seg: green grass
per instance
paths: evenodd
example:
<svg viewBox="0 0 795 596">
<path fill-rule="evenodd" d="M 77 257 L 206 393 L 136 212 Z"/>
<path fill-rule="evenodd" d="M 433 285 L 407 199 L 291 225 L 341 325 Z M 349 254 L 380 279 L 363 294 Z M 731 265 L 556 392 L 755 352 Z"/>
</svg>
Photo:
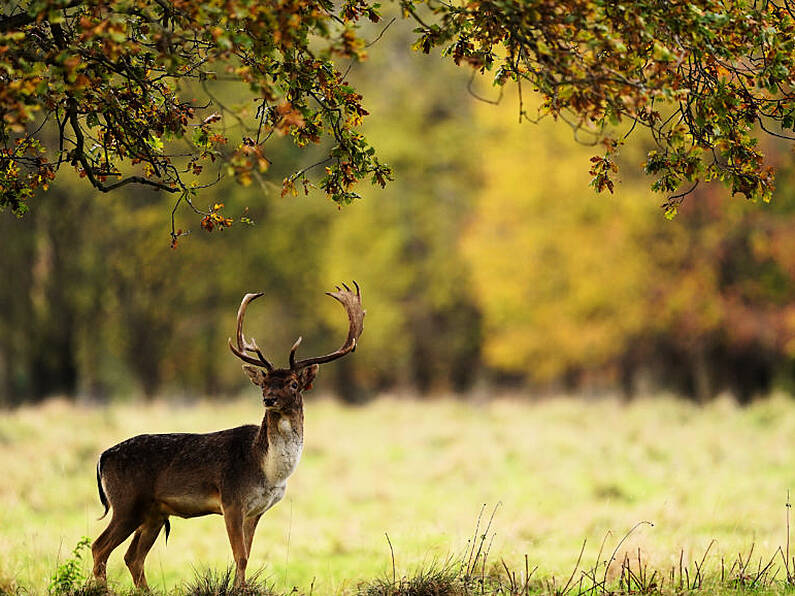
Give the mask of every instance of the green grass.
<svg viewBox="0 0 795 596">
<path fill-rule="evenodd" d="M 301 593 L 389 593 L 388 588 L 426 573 L 440 581 L 447 562 L 459 560 L 472 544 L 474 523 L 485 503 L 487 516 L 500 503 L 489 532 L 490 551 L 483 577 L 500 575 L 502 584 L 510 583 L 505 567 L 522 583 L 526 556 L 534 590 L 561 590 L 574 569 L 582 543 L 586 541 L 574 583 L 596 564 L 600 576 L 613 549 L 616 558 L 605 575 L 614 584 L 620 580 L 626 557 L 658 572 L 657 581 L 679 567 L 680 556 L 690 575 L 714 538 L 700 575 L 713 584 L 719 580 L 723 559 L 724 590 L 738 573 L 737 557 L 755 547 L 745 571 L 757 573 L 786 542 L 786 494 L 795 484 L 795 402 L 780 395 L 743 409 L 724 399 L 702 408 L 669 398 L 641 400 L 625 405 L 616 400 L 585 401 L 568 397 L 537 402 L 506 398 L 472 405 L 451 400 L 382 399 L 362 408 L 348 408 L 330 400 L 310 400 L 306 408 L 305 454 L 282 502 L 260 522 L 248 568 L 274 589 L 287 593 L 294 585 Z M 194 405 L 119 405 L 104 409 L 74 406 L 57 401 L 0 415 L 0 593 L 22 587 L 30 593 L 45 593 L 51 577 L 83 535 L 96 537 L 107 521 L 96 521 L 102 510 L 97 498 L 94 467 L 98 453 L 114 443 L 140 432 L 205 431 L 258 421 L 261 412 L 255 395 L 226 403 Z M 221 517 L 210 516 L 191 520 L 172 518 L 172 534 L 167 547 L 161 537 L 146 561 L 151 587 L 166 592 L 194 580 L 195 570 L 226 570 L 232 559 Z M 122 590 L 130 586 L 121 547 L 110 556 L 109 579 Z M 655 525 L 642 524 L 617 547 L 630 528 L 645 520 Z M 776 561 L 779 580 L 784 574 L 780 556 Z"/>
</svg>

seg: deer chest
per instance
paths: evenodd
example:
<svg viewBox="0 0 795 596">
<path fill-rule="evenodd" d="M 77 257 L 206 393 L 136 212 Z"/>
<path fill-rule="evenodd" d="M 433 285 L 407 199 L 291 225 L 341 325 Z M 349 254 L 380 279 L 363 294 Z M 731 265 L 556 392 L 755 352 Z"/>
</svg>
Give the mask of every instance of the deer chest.
<svg viewBox="0 0 795 596">
<path fill-rule="evenodd" d="M 302 450 L 302 438 L 292 431 L 292 427 L 283 420 L 276 432 L 269 433 L 269 440 L 268 449 L 263 462 L 263 482 L 250 491 L 246 504 L 246 511 L 248 516 L 262 514 L 282 499 L 285 493 L 287 479 L 294 471 L 300 459 Z"/>
<path fill-rule="evenodd" d="M 273 486 L 283 485 L 297 466 L 301 456 L 303 444 L 302 437 L 294 431 L 288 419 L 283 418 L 276 429 L 268 434 L 268 449 L 264 460 L 263 471 L 269 484 Z"/>
<path fill-rule="evenodd" d="M 258 487 L 254 490 L 250 492 L 247 500 L 245 504 L 245 512 L 246 516 L 261 515 L 281 500 L 285 494 L 286 484 L 274 486 L 266 484 Z"/>
</svg>

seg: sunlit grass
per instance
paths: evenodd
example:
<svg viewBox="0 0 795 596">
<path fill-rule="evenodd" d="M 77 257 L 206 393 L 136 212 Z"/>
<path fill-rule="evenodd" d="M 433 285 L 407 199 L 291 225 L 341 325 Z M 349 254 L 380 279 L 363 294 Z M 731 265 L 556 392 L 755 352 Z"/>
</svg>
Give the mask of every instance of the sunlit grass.
<svg viewBox="0 0 795 596">
<path fill-rule="evenodd" d="M 506 398 L 472 404 L 451 400 L 381 399 L 365 407 L 349 408 L 327 399 L 307 403 L 305 453 L 283 501 L 260 522 L 249 566 L 285 592 L 293 586 L 319 594 L 354 591 L 361 580 L 391 576 L 391 552 L 384 533 L 392 542 L 398 575 L 463 553 L 482 505 L 500 503 L 492 528 L 496 534 L 489 561 L 521 568 L 526 554 L 538 577 L 569 577 L 583 540 L 587 539 L 583 560 L 591 566 L 608 531 L 605 559 L 628 529 L 643 520 L 655 525 L 639 527 L 621 546 L 618 556 L 639 551 L 649 564 L 665 570 L 677 565 L 682 551 L 685 562 L 699 559 L 714 538 L 708 561 L 709 573 L 717 573 L 722 555 L 728 562 L 755 543 L 755 552 L 767 559 L 786 542 L 785 504 L 788 489 L 795 486 L 795 402 L 777 396 L 743 409 L 724 399 L 702 408 L 670 398 L 639 400 L 626 405 L 617 400 L 552 399 L 536 402 Z M 261 414 L 255 395 L 236 401 L 191 406 L 130 404 L 103 408 L 74 406 L 57 401 L 0 415 L 0 578 L 10 578 L 36 592 L 44 591 L 54 570 L 84 534 L 95 538 L 107 522 L 96 520 L 102 510 L 97 497 L 94 467 L 98 453 L 114 443 L 140 432 L 207 431 L 258 421 Z M 161 537 L 146 562 L 149 584 L 167 590 L 193 578 L 193 569 L 226 569 L 232 559 L 221 517 L 210 516 L 191 520 L 172 519 L 172 533 L 167 547 Z M 108 576 L 122 587 L 130 584 L 122 560 L 125 544 L 112 554 Z"/>
</svg>

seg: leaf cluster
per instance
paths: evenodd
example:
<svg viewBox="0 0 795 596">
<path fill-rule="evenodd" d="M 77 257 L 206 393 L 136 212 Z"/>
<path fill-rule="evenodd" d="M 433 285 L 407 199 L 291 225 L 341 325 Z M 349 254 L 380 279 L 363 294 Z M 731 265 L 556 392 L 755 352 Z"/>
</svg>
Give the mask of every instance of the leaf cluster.
<svg viewBox="0 0 795 596">
<path fill-rule="evenodd" d="M 91 539 L 84 536 L 78 542 L 72 551 L 72 555 L 57 567 L 52 577 L 48 588 L 50 594 L 65 594 L 72 593 L 84 583 L 86 579 L 86 575 L 83 566 L 83 559 L 84 551 L 88 550 L 91 544 Z"/>
<path fill-rule="evenodd" d="M 522 84 L 540 92 L 545 100 L 539 114 L 565 120 L 578 132 L 584 131 L 605 142 L 605 153 L 594 160 L 592 185 L 599 191 L 612 189 L 613 157 L 624 139 L 637 128 L 649 130 L 656 146 L 646 157 L 645 172 L 653 177 L 652 190 L 670 195 L 664 207 L 671 216 L 687 192 L 676 194 L 683 187 L 691 188 L 700 180 L 722 180 L 736 195 L 769 201 L 774 188 L 774 176 L 758 143 L 759 132 L 786 138 L 795 130 L 795 5 L 788 0 L 773 2 L 698 0 L 691 2 L 580 0 L 547 1 L 468 0 L 458 3 L 428 3 L 431 17 L 419 13 L 426 3 L 415 0 L 401 0 L 404 12 L 418 23 L 416 48 L 427 53 L 438 46 L 456 62 L 492 75 L 494 84 L 501 86 L 512 80 L 519 85 L 520 119 L 531 119 L 522 100 Z"/>
<path fill-rule="evenodd" d="M 105 192 L 133 182 L 174 194 L 207 219 L 191 200 L 198 190 L 227 174 L 247 186 L 271 166 L 265 143 L 273 134 L 289 136 L 299 148 L 331 139 L 332 145 L 323 159 L 284 178 L 282 195 L 308 191 L 315 184 L 340 205 L 359 198 L 353 187 L 364 178 L 383 187 L 393 176 L 361 132 L 364 99 L 346 78 L 351 64 L 366 57 L 366 45 L 359 32 L 360 22 L 379 22 L 381 6 L 368 0 L 222 0 L 21 0 L 0 11 L 0 144 L 0 205 L 21 216 L 35 190 L 48 187 L 63 164 L 71 165 L 96 188 Z M 466 0 L 455 3 L 432 0 L 399 0 L 403 15 L 417 23 L 415 49 L 428 53 L 436 46 L 456 62 L 490 75 L 498 87 L 512 81 L 518 85 L 520 119 L 532 119 L 522 99 L 527 85 L 545 98 L 539 116 L 552 116 L 604 143 L 605 150 L 591 170 L 595 189 L 613 191 L 615 154 L 626 137 L 638 128 L 649 130 L 656 146 L 648 154 L 643 168 L 654 178 L 651 189 L 669 195 L 665 205 L 669 216 L 699 180 L 719 180 L 744 198 L 770 200 L 775 177 L 758 142 L 761 133 L 789 139 L 795 127 L 795 12 L 791 0 L 768 2 L 704 0 L 673 4 L 656 0 L 617 2 L 605 0 Z M 245 85 L 250 108 L 225 106 L 215 92 L 223 80 Z M 217 167 L 215 178 L 199 178 L 210 164 Z M 318 166 L 322 175 L 314 183 L 307 175 Z M 239 128 L 232 139 L 229 124 Z M 207 102 L 194 98 L 201 91 Z"/>
<path fill-rule="evenodd" d="M 358 20 L 379 21 L 378 4 L 350 0 L 338 6 L 328 0 L 175 0 L 22 0 L 0 11 L 0 206 L 22 215 L 35 188 L 46 188 L 63 165 L 70 165 L 94 187 L 104 193 L 134 182 L 177 196 L 205 218 L 213 219 L 213 210 L 202 212 L 191 201 L 198 190 L 229 174 L 245 186 L 270 167 L 266 142 L 274 134 L 289 137 L 300 148 L 330 137 L 332 143 L 319 184 L 332 200 L 345 204 L 356 197 L 351 186 L 366 176 L 383 185 L 392 176 L 388 167 L 381 163 L 359 129 L 366 114 L 361 98 L 336 65 L 339 60 L 357 61 L 365 58 L 364 43 L 357 35 Z M 244 85 L 255 108 L 228 108 L 216 95 L 219 86 L 229 81 Z M 290 184 L 307 176 L 308 167 L 288 178 Z M 217 170 L 209 182 L 200 176 L 210 165 Z M 234 137 L 228 132 L 231 119 L 238 124 Z M 201 93 L 208 101 L 196 100 Z"/>
</svg>

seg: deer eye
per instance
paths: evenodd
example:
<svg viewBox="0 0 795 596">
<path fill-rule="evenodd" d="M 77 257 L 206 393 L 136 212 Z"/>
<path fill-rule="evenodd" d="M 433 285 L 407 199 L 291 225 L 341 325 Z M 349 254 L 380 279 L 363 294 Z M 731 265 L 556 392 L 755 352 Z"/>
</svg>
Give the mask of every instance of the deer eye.
<svg viewBox="0 0 795 596">
<path fill-rule="evenodd" d="M 299 387 L 298 386 L 297 382 L 293 381 L 290 385 L 290 387 L 294 390 L 295 390 Z"/>
</svg>

